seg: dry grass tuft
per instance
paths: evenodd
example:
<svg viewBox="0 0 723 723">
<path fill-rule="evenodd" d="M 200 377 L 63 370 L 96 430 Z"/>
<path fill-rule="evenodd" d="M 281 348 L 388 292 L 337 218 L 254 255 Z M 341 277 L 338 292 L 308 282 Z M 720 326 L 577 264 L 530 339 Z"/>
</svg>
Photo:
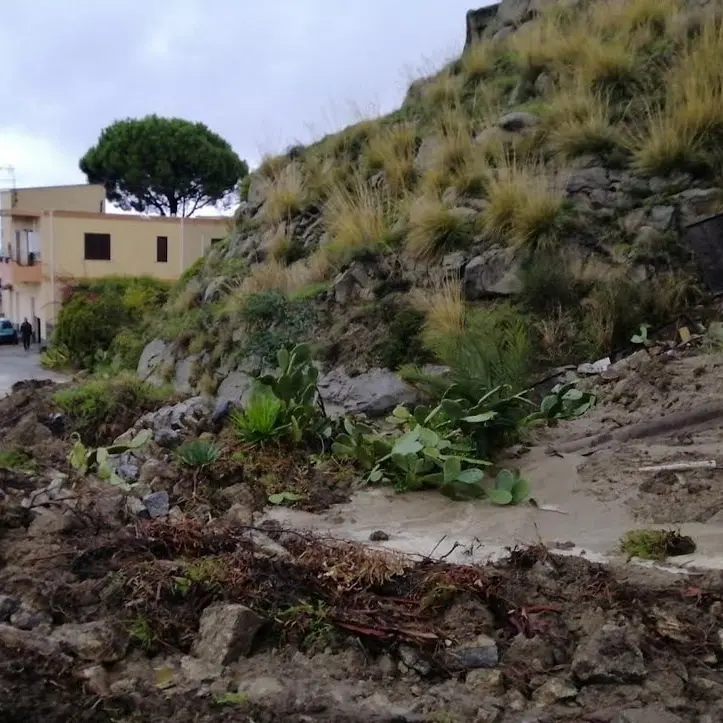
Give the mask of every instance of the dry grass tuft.
<svg viewBox="0 0 723 723">
<path fill-rule="evenodd" d="M 499 55 L 499 50 L 492 42 L 476 42 L 463 53 L 460 61 L 461 69 L 470 81 L 477 82 L 482 79 L 494 69 L 495 63 Z"/>
<path fill-rule="evenodd" d="M 265 155 L 262 160 L 259 166 L 258 171 L 262 176 L 270 180 L 275 180 L 282 172 L 287 165 L 289 165 L 290 161 L 289 157 L 285 155 L 278 155 L 274 156 L 270 155 Z"/>
<path fill-rule="evenodd" d="M 358 250 L 375 249 L 384 244 L 389 239 L 392 206 L 390 197 L 386 188 L 371 188 L 363 177 L 357 175 L 352 181 L 350 189 L 345 186 L 338 186 L 333 189 L 324 209 L 324 225 L 331 240 L 323 246 L 327 257 L 341 263 L 348 261 Z"/>
<path fill-rule="evenodd" d="M 475 223 L 466 210 L 451 208 L 436 195 L 425 194 L 412 200 L 409 205 L 407 232 L 405 248 L 412 258 L 423 261 L 431 261 L 445 252 L 465 245 L 474 235 Z"/>
<path fill-rule="evenodd" d="M 286 166 L 274 179 L 264 207 L 267 218 L 272 221 L 279 221 L 287 218 L 299 212 L 305 205 L 307 201 L 307 190 L 303 171 L 299 163 L 293 162 Z"/>
<path fill-rule="evenodd" d="M 370 137 L 365 152 L 365 156 L 368 168 L 372 171 L 383 171 L 389 189 L 392 194 L 399 194 L 412 184 L 415 176 L 414 163 L 417 144 L 417 131 L 415 125 L 411 123 L 401 123 L 390 126 L 384 126 L 380 125 Z"/>
<path fill-rule="evenodd" d="M 451 339 L 458 339 L 462 337 L 465 331 L 466 325 L 467 305 L 463 297 L 461 283 L 456 279 L 446 279 L 436 284 L 431 290 L 423 291 L 417 290 L 413 297 L 413 305 L 425 314 L 425 322 L 423 330 L 423 337 L 426 345 L 430 348 L 437 348 L 442 342 L 446 342 Z"/>
<path fill-rule="evenodd" d="M 624 139 L 620 129 L 611 122 L 612 110 L 610 94 L 605 91 L 595 91 L 579 74 L 571 82 L 559 87 L 551 100 L 545 114 L 545 122 L 550 147 L 556 152 L 566 157 L 571 158 L 588 153 L 600 153 L 607 152 L 624 146 Z"/>
<path fill-rule="evenodd" d="M 508 157 L 487 180 L 486 187 L 488 204 L 482 214 L 482 226 L 489 236 L 518 247 L 546 250 L 559 246 L 563 211 L 563 196 L 558 179 L 541 163 L 523 163 Z"/>
<path fill-rule="evenodd" d="M 642 172 L 663 173 L 682 166 L 709 165 L 723 138 L 723 67 L 720 62 L 723 51 L 723 23 L 719 20 L 711 20 L 705 24 L 699 36 L 690 39 L 669 70 L 665 80 L 665 98 L 663 106 L 650 110 L 645 134 L 634 139 L 636 165 Z"/>
</svg>

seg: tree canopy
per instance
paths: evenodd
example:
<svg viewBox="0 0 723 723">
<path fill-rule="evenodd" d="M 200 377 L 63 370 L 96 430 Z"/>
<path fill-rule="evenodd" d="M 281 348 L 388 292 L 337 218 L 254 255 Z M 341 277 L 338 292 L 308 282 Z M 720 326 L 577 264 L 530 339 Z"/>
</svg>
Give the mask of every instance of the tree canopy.
<svg viewBox="0 0 723 723">
<path fill-rule="evenodd" d="M 154 211 L 162 215 L 192 215 L 196 210 L 219 201 L 235 188 L 238 181 L 248 174 L 248 165 L 233 150 L 230 144 L 203 124 L 176 118 L 166 118 L 150 115 L 139 119 L 128 119 L 117 121 L 104 129 L 95 145 L 81 158 L 79 165 L 90 183 L 101 183 L 105 186 L 107 199 L 124 209 L 140 212 Z"/>
</svg>

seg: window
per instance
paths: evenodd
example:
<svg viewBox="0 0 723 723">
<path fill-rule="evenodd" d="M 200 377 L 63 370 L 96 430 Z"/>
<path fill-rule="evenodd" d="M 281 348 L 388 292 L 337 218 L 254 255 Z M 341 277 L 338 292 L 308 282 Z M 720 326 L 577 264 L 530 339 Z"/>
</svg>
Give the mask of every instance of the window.
<svg viewBox="0 0 723 723">
<path fill-rule="evenodd" d="M 222 241 L 223 241 L 223 238 L 212 238 L 211 240 L 211 244 L 213 245 Z"/>
<path fill-rule="evenodd" d="M 157 263 L 164 263 L 168 262 L 168 238 L 164 236 L 157 236 Z"/>
<path fill-rule="evenodd" d="M 84 237 L 85 253 L 84 260 L 98 260 L 111 261 L 111 234 L 89 233 L 85 233 Z"/>
</svg>

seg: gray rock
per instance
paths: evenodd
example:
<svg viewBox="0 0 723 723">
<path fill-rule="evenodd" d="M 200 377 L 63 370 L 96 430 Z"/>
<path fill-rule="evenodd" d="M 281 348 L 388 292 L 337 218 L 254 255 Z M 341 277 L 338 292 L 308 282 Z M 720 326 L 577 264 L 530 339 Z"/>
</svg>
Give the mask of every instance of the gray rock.
<svg viewBox="0 0 723 723">
<path fill-rule="evenodd" d="M 422 174 L 431 170 L 435 167 L 440 151 L 442 140 L 436 136 L 428 136 L 423 139 L 421 143 L 414 161 L 414 167 L 416 172 Z"/>
<path fill-rule="evenodd" d="M 212 279 L 206 287 L 203 298 L 204 303 L 213 303 L 221 299 L 225 291 L 227 280 L 225 277 L 217 277 Z"/>
<path fill-rule="evenodd" d="M 233 404 L 229 399 L 219 398 L 216 404 L 210 420 L 212 428 L 216 430 L 220 429 L 233 408 Z"/>
<path fill-rule="evenodd" d="M 465 685 L 468 690 L 486 696 L 492 695 L 496 696 L 504 694 L 504 683 L 501 671 L 496 669 L 490 669 L 479 668 L 469 670 L 465 677 Z"/>
<path fill-rule="evenodd" d="M 333 283 L 333 289 L 335 301 L 340 304 L 344 304 L 361 295 L 363 290 L 369 287 L 369 277 L 363 266 L 357 262 L 353 262 L 348 269 L 337 275 Z"/>
<path fill-rule="evenodd" d="M 518 132 L 533 129 L 540 124 L 540 117 L 529 112 L 517 111 L 503 115 L 499 120 L 497 125 L 504 130 L 510 132 Z"/>
<path fill-rule="evenodd" d="M 137 376 L 143 380 L 149 379 L 166 357 L 170 346 L 164 341 L 160 339 L 154 339 L 145 346 L 141 354 L 137 367 Z"/>
<path fill-rule="evenodd" d="M 58 642 L 53 640 L 47 635 L 21 629 L 8 625 L 0 624 L 0 644 L 9 649 L 13 649 L 41 655 L 47 658 L 52 658 L 58 662 L 63 662 L 67 665 L 71 664 L 71 658 L 61 652 Z"/>
<path fill-rule="evenodd" d="M 377 530 L 372 532 L 369 536 L 369 540 L 373 542 L 388 541 L 390 538 L 389 534 L 381 530 Z"/>
<path fill-rule="evenodd" d="M 116 622 L 111 620 L 100 620 L 92 622 L 76 624 L 72 623 L 61 625 L 52 632 L 51 639 L 59 644 L 66 651 L 82 659 L 98 663 L 112 663 L 116 662 L 124 657 L 128 643 L 128 636 L 124 628 Z"/>
<path fill-rule="evenodd" d="M 335 368 L 320 378 L 318 386 L 320 395 L 330 416 L 340 416 L 345 413 L 367 414 L 372 417 L 382 416 L 398 405 L 414 403 L 419 397 L 417 392 L 392 371 L 381 369 L 374 369 L 355 377 L 348 376 L 343 368 Z"/>
<path fill-rule="evenodd" d="M 681 225 L 686 226 L 703 219 L 711 215 L 720 210 L 721 204 L 721 191 L 716 188 L 711 188 L 701 189 L 693 188 L 681 192 L 675 195 L 672 199 L 679 204 Z"/>
<path fill-rule="evenodd" d="M 464 266 L 466 262 L 466 258 L 464 253 L 460 251 L 456 251 L 447 254 L 443 257 L 442 266 L 445 271 L 451 273 L 458 273 Z"/>
<path fill-rule="evenodd" d="M 515 258 L 514 249 L 503 247 L 493 247 L 470 260 L 465 269 L 463 277 L 463 289 L 465 298 L 471 301 L 498 296 L 510 296 L 522 292 L 522 284 L 520 276 L 521 265 Z"/>
<path fill-rule="evenodd" d="M 7 622 L 12 614 L 17 610 L 20 605 L 20 601 L 16 598 L 12 597 L 8 595 L 0 594 L 0 622 Z"/>
<path fill-rule="evenodd" d="M 163 428 L 157 430 L 154 434 L 154 441 L 157 446 L 164 448 L 171 449 L 179 445 L 182 440 L 181 435 L 175 430 L 168 428 Z"/>
<path fill-rule="evenodd" d="M 505 666 L 513 666 L 517 664 L 523 664 L 536 672 L 542 673 L 555 665 L 555 655 L 551 644 L 541 636 L 535 636 L 529 639 L 523 634 L 518 634 L 512 641 L 503 658 Z"/>
<path fill-rule="evenodd" d="M 234 503 L 226 512 L 224 515 L 224 519 L 232 525 L 247 526 L 253 524 L 253 507 L 240 503 Z"/>
<path fill-rule="evenodd" d="M 148 511 L 142 501 L 138 497 L 130 496 L 126 499 L 125 504 L 126 512 L 131 516 L 135 517 L 148 518 L 149 516 Z"/>
<path fill-rule="evenodd" d="M 617 716 L 612 719 L 612 723 L 683 723 L 683 719 L 667 710 L 661 706 L 654 705 L 642 708 L 622 710 Z"/>
<path fill-rule="evenodd" d="M 138 479 L 140 472 L 138 465 L 127 463 L 121 464 L 115 467 L 115 471 L 118 476 L 125 481 L 133 482 Z"/>
<path fill-rule="evenodd" d="M 647 215 L 647 209 L 643 208 L 636 208 L 628 213 L 622 220 L 622 228 L 628 236 L 634 237 L 639 231 L 641 227 L 645 224 Z"/>
<path fill-rule="evenodd" d="M 573 685 L 565 680 L 557 678 L 550 678 L 534 691 L 532 698 L 535 702 L 543 706 L 549 706 L 561 701 L 567 701 L 575 699 L 578 693 L 578 689 Z"/>
<path fill-rule="evenodd" d="M 174 388 L 179 394 L 188 394 L 193 392 L 193 388 L 191 382 L 195 367 L 199 359 L 199 354 L 193 354 L 177 362 L 175 369 L 175 373 L 173 382 Z"/>
<path fill-rule="evenodd" d="M 10 616 L 10 623 L 17 628 L 24 630 L 32 630 L 42 625 L 52 624 L 52 617 L 45 612 L 36 610 L 22 603 Z"/>
<path fill-rule="evenodd" d="M 237 369 L 229 373 L 219 386 L 217 390 L 217 397 L 218 403 L 224 402 L 237 403 L 243 404 L 250 392 L 253 384 L 253 378 L 249 375 Z"/>
<path fill-rule="evenodd" d="M 566 189 L 568 193 L 572 194 L 587 191 L 589 192 L 595 189 L 607 189 L 609 182 L 608 175 L 605 168 L 597 166 L 579 169 L 572 172 L 567 180 Z"/>
<path fill-rule="evenodd" d="M 479 635 L 476 639 L 457 647 L 446 649 L 445 654 L 445 664 L 451 671 L 457 671 L 480 668 L 493 668 L 499 663 L 499 655 L 497 645 L 493 639 L 485 635 Z"/>
<path fill-rule="evenodd" d="M 249 608 L 238 604 L 218 604 L 206 608 L 201 615 L 199 632 L 193 646 L 193 654 L 198 658 L 224 665 L 229 664 L 250 653 L 255 635 L 265 621 L 262 617 Z"/>
<path fill-rule="evenodd" d="M 399 649 L 399 658 L 400 656 L 399 668 L 402 673 L 412 671 L 422 676 L 430 675 L 432 668 L 431 664 L 426 660 L 422 656 L 418 650 L 408 645 L 401 645 Z"/>
<path fill-rule="evenodd" d="M 657 230 L 663 232 L 668 231 L 674 224 L 676 210 L 674 206 L 655 206 L 649 210 L 650 212 L 648 220 L 648 224 Z"/>
<path fill-rule="evenodd" d="M 576 679 L 584 684 L 595 683 L 630 683 L 642 681 L 647 674 L 644 658 L 639 646 L 636 634 L 628 625 L 620 626 L 609 623 L 603 626 L 588 639 L 579 645 L 574 654 L 571 666 L 572 672 Z"/>
<path fill-rule="evenodd" d="M 169 501 L 169 496 L 167 491 L 162 490 L 151 494 L 144 497 L 142 501 L 151 518 L 158 518 L 168 516 L 170 506 Z"/>
<path fill-rule="evenodd" d="M 139 471 L 138 482 L 142 484 L 149 484 L 156 478 L 166 478 L 168 474 L 168 467 L 166 463 L 160 460 L 151 458 L 144 461 Z"/>
</svg>

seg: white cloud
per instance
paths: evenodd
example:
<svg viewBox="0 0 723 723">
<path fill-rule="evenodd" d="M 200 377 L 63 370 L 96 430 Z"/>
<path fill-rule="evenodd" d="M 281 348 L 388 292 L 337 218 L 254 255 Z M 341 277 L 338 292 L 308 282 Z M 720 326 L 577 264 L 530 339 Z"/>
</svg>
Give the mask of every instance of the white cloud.
<svg viewBox="0 0 723 723">
<path fill-rule="evenodd" d="M 47 137 L 30 133 L 19 128 L 10 126 L 0 126 L 0 167 L 12 166 L 14 171 L 14 179 L 16 187 L 55 185 L 81 183 L 85 182 L 85 177 L 78 167 L 78 158 L 63 150 L 58 142 Z M 12 178 L 6 167 L 0 171 L 0 178 L 4 186 L 10 185 Z"/>
</svg>

